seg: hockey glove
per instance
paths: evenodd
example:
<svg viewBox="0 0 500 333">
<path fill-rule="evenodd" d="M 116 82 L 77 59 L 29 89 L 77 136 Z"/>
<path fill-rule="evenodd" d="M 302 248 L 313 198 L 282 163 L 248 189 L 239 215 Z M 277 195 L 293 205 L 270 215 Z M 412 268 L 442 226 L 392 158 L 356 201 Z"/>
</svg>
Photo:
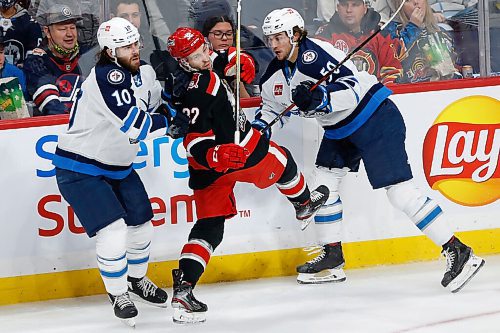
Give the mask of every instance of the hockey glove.
<svg viewBox="0 0 500 333">
<path fill-rule="evenodd" d="M 259 119 L 256 119 L 252 121 L 251 126 L 260 132 L 262 130 L 269 124 L 263 120 Z M 270 126 L 267 130 L 262 133 L 267 139 L 270 139 L 272 132 Z"/>
<path fill-rule="evenodd" d="M 179 67 L 172 73 L 170 73 L 166 76 L 165 89 L 166 94 L 171 98 L 178 98 L 184 95 L 191 80 L 191 76 Z"/>
<path fill-rule="evenodd" d="M 241 71 L 240 76 L 242 81 L 249 84 L 254 80 L 256 73 L 256 69 L 254 59 L 249 55 L 245 53 L 241 52 L 240 55 L 240 59 Z M 231 46 L 228 50 L 228 63 L 224 70 L 224 75 L 230 77 L 236 76 L 236 48 Z"/>
<path fill-rule="evenodd" d="M 172 117 L 166 134 L 174 139 L 182 138 L 183 137 L 188 133 L 190 118 L 185 114 L 183 112 L 177 111 L 175 115 Z"/>
<path fill-rule="evenodd" d="M 227 172 L 228 169 L 239 169 L 243 167 L 248 157 L 249 153 L 247 149 L 238 145 L 232 143 L 219 145 L 209 149 L 206 156 L 209 167 L 213 169 L 218 172 Z"/>
<path fill-rule="evenodd" d="M 326 89 L 325 86 L 321 85 L 317 86 L 313 91 L 310 91 L 311 87 L 315 84 L 311 81 L 302 81 L 292 92 L 292 99 L 296 106 L 301 110 L 300 114 L 301 116 L 311 118 L 321 116 L 331 112 L 330 105 L 330 98 L 329 94 Z"/>
</svg>

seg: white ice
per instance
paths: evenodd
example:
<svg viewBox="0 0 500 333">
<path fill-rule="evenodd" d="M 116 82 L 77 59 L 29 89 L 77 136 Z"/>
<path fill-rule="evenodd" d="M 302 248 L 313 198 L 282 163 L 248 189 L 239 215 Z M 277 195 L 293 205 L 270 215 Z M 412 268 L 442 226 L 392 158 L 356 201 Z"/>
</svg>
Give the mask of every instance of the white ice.
<svg viewBox="0 0 500 333">
<path fill-rule="evenodd" d="M 171 322 L 172 308 L 159 309 L 138 302 L 139 315 L 136 319 L 135 330 L 124 325 L 113 316 L 111 306 L 103 295 L 0 307 L 0 332 L 66 332 L 120 333 L 134 332 L 250 332 L 254 333 L 271 332 L 326 332 L 337 333 L 350 332 L 390 333 L 401 332 L 424 333 L 500 332 L 500 256 L 487 256 L 485 266 L 463 290 L 453 295 L 439 285 L 445 266 L 445 261 L 439 261 L 351 270 L 347 270 L 348 281 L 338 284 L 298 285 L 293 276 L 239 282 L 199 285 L 195 290 L 195 296 L 209 305 L 206 324 L 181 325 Z"/>
</svg>

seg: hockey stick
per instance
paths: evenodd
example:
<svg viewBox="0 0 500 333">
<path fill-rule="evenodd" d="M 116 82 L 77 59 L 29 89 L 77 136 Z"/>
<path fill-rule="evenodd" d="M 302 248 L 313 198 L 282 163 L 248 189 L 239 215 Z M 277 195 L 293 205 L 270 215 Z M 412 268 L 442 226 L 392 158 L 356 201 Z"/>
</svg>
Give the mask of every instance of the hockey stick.
<svg viewBox="0 0 500 333">
<path fill-rule="evenodd" d="M 346 57 L 342 60 L 332 69 L 322 77 L 311 87 L 309 91 L 312 91 L 318 87 L 322 83 L 328 79 L 336 71 L 356 53 L 360 50 L 381 31 L 391 22 L 400 11 L 408 0 L 403 0 L 399 7 L 393 14 L 387 22 L 380 27 L 378 27 L 376 31 L 354 49 L 348 53 Z M 292 110 L 296 106 L 293 102 L 289 106 L 277 115 L 267 126 L 260 130 L 261 135 L 268 130 L 286 114 Z"/>
<path fill-rule="evenodd" d="M 240 109 L 240 90 L 241 74 L 240 63 L 241 43 L 240 39 L 241 23 L 241 0 L 237 0 L 237 16 L 236 39 L 236 74 L 235 95 L 236 99 L 235 104 L 235 123 L 236 127 L 234 137 L 234 143 L 238 145 L 240 142 L 239 119 Z"/>
</svg>

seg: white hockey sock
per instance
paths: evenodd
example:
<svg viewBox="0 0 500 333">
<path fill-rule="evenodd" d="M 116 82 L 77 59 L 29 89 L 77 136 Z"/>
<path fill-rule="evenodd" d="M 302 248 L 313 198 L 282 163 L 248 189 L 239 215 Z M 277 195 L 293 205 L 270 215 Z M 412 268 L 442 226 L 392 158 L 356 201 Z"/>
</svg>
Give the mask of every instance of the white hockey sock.
<svg viewBox="0 0 500 333">
<path fill-rule="evenodd" d="M 153 231 L 153 224 L 149 221 L 139 226 L 127 226 L 128 233 L 127 236 L 127 250 L 128 272 L 128 276 L 136 278 L 141 278 L 145 276 L 147 271 L 149 259 L 151 242 Z"/>
<path fill-rule="evenodd" d="M 107 292 L 113 295 L 121 295 L 127 291 L 127 270 L 126 247 L 127 229 L 124 219 L 119 219 L 97 232 L 96 237 L 96 244 L 97 264 Z"/>
<path fill-rule="evenodd" d="M 425 196 L 414 186 L 412 180 L 394 185 L 387 188 L 387 195 L 392 205 L 396 208 L 404 212 L 418 228 L 436 244 L 440 246 L 446 243 L 453 235 L 442 215 L 443 215 L 441 207 L 433 200 Z"/>
<path fill-rule="evenodd" d="M 341 181 L 347 173 L 347 169 L 333 169 L 321 167 L 317 167 L 314 172 L 314 183 L 318 185 L 323 184 L 329 188 L 330 192 L 329 198 L 326 202 L 320 209 L 314 219 L 318 243 L 322 245 L 330 243 L 338 242 L 342 240 L 342 226 L 343 206 L 339 194 L 339 189 Z"/>
</svg>

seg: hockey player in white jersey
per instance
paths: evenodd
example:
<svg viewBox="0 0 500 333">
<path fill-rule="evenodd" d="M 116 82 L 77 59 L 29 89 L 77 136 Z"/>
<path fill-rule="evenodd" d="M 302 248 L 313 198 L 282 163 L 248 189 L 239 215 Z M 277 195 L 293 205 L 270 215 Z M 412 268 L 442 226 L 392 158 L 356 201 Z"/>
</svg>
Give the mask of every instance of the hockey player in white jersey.
<svg viewBox="0 0 500 333">
<path fill-rule="evenodd" d="M 116 316 L 130 325 L 135 325 L 134 318 L 138 312 L 130 297 L 161 307 L 167 307 L 167 293 L 158 287 L 146 276 L 153 230 L 151 220 L 153 216 L 152 208 L 143 183 L 132 166 L 142 140 L 168 135 L 176 138 L 181 136 L 188 125 L 188 118 L 179 113 L 174 120 L 166 110 L 161 98 L 162 89 L 152 67 L 140 61 L 140 36 L 136 28 L 124 18 L 114 18 L 101 24 L 97 36 L 101 50 L 100 59 L 83 84 L 71 112 L 67 132 L 60 135 L 53 162 L 56 167 L 56 178 L 61 194 L 72 207 L 89 237 L 96 237 L 97 264 Z"/>
<path fill-rule="evenodd" d="M 265 19 L 262 29 L 268 44 L 276 56 L 269 65 L 260 83 L 262 104 L 255 117 L 263 130 L 283 110 L 293 102 L 297 106 L 278 123 L 283 126 L 292 114 L 315 119 L 325 130 L 316 160 L 315 179 L 329 187 L 330 197 L 315 217 L 315 224 L 318 236 L 320 255 L 298 267 L 298 283 L 338 282 L 347 279 L 343 270 L 344 262 L 341 244 L 341 230 L 343 210 L 338 187 L 348 171 L 357 171 L 362 158 L 370 183 L 374 189 L 385 188 L 391 204 L 406 214 L 413 223 L 438 246 L 442 246 L 442 253 L 447 257 L 447 269 L 440 284 L 454 292 L 459 291 L 484 264 L 484 260 L 474 255 L 471 248 L 461 242 L 450 230 L 438 203 L 422 194 L 415 186 L 404 143 L 406 134 L 404 121 L 397 107 L 388 97 L 392 92 L 377 81 L 376 77 L 365 72 L 358 72 L 351 60 L 339 67 L 329 79 L 312 91 L 311 87 L 345 58 L 345 54 L 327 42 L 307 37 L 303 19 L 297 11 L 291 8 L 273 10 Z"/>
</svg>

